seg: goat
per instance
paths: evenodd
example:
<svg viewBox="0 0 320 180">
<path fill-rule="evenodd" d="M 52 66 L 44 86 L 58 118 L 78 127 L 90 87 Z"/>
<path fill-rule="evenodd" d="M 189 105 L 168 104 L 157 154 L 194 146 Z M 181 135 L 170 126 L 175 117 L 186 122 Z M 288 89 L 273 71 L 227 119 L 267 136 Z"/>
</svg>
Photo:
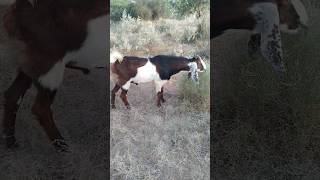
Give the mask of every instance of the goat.
<svg viewBox="0 0 320 180">
<path fill-rule="evenodd" d="M 4 138 L 9 149 L 18 145 L 15 136 L 15 128 L 16 114 L 19 107 L 18 101 L 21 101 L 26 91 L 30 88 L 32 84 L 36 86 L 38 92 L 32 109 L 53 145 L 58 152 L 66 152 L 69 148 L 56 126 L 54 122 L 51 106 L 54 100 L 57 90 L 63 79 L 65 67 L 78 68 L 82 69 L 91 68 L 98 66 L 107 66 L 106 59 L 107 28 L 109 9 L 109 1 L 101 0 L 84 0 L 80 1 L 68 0 L 16 0 L 9 8 L 3 19 L 4 25 L 10 37 L 16 38 L 22 41 L 25 45 L 25 53 L 26 57 L 24 61 L 18 65 L 18 74 L 14 81 L 4 94 L 5 98 L 3 123 L 4 129 Z"/>
<path fill-rule="evenodd" d="M 280 30 L 284 32 L 295 33 L 302 27 L 307 26 L 308 16 L 304 6 L 300 0 L 215 0 L 212 11 L 213 11 L 213 21 L 211 35 L 211 39 L 221 35 L 227 30 L 232 29 L 240 29 L 249 30 L 253 32 L 248 43 L 250 56 L 259 50 L 261 50 L 262 55 L 272 66 L 276 73 L 282 76 L 286 70 L 282 60 L 283 58 L 281 38 Z"/>
<path fill-rule="evenodd" d="M 116 108 L 115 104 L 115 100 L 116 94 L 121 87 L 121 92 L 120 97 L 127 108 L 130 109 L 130 105 L 127 98 L 127 93 L 130 87 L 131 82 L 132 83 L 136 84 L 149 82 L 153 81 L 155 85 L 157 96 L 157 106 L 160 107 L 162 102 L 166 102 L 163 96 L 163 85 L 169 80 L 172 75 L 176 74 L 181 71 L 189 71 L 189 76 L 194 82 L 198 82 L 198 72 L 202 72 L 206 69 L 206 65 L 204 61 L 198 56 L 191 58 L 180 57 L 163 55 L 159 55 L 149 58 L 145 58 L 130 56 L 123 56 L 119 53 L 115 51 L 111 53 L 110 58 L 110 69 L 111 77 L 116 83 L 114 87 L 111 92 L 111 107 Z"/>
</svg>

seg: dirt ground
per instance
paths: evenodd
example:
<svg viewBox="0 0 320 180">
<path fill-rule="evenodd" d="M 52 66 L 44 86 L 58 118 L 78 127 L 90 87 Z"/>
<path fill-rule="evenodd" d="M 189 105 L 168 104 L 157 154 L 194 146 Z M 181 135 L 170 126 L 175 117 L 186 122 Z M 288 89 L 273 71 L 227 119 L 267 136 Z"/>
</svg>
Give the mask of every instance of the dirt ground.
<svg viewBox="0 0 320 180">
<path fill-rule="evenodd" d="M 2 139 L 0 141 L 0 175 L 1 179 L 24 179 L 28 178 L 51 179 L 105 179 L 108 168 L 107 134 L 109 130 L 106 126 L 107 121 L 106 74 L 105 70 L 94 70 L 88 75 L 84 75 L 80 72 L 72 70 L 66 70 L 63 83 L 57 94 L 53 107 L 55 121 L 62 134 L 66 139 L 71 148 L 72 153 L 63 156 L 55 152 L 44 132 L 35 118 L 30 111 L 36 92 L 34 87 L 29 90 L 25 96 L 17 115 L 16 136 L 20 145 L 19 149 L 11 150 L 7 150 Z M 18 42 L 8 39 L 1 24 L 0 29 L 0 114 L 2 122 L 3 110 L 3 93 L 16 76 L 16 65 L 23 57 L 22 52 L 23 46 Z M 3 14 L 5 7 L 0 6 L 0 18 Z"/>
</svg>

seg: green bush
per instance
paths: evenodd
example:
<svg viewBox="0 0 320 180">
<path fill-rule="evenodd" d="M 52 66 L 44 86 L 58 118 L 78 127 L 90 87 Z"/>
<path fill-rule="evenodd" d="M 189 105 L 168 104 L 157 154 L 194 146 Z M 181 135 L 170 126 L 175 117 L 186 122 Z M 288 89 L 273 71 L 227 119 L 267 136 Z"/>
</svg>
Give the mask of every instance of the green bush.
<svg viewBox="0 0 320 180">
<path fill-rule="evenodd" d="M 195 109 L 199 111 L 205 111 L 209 112 L 210 110 L 210 67 L 207 62 L 207 70 L 204 72 L 200 72 L 199 75 L 199 84 L 197 84 L 191 81 L 191 79 L 188 79 L 187 75 L 186 75 L 180 79 L 179 83 L 179 87 L 180 95 L 186 105 L 191 108 Z"/>
<path fill-rule="evenodd" d="M 120 21 L 124 11 L 126 10 L 129 4 L 127 0 L 111 0 L 110 9 L 110 19 L 114 21 Z"/>
<path fill-rule="evenodd" d="M 161 17 L 167 17 L 169 13 L 169 11 L 166 1 L 145 0 L 138 0 L 134 2 L 136 3 L 130 3 L 128 6 L 128 14 L 133 17 L 138 18 L 138 17 L 145 20 L 155 20 L 160 18 Z"/>
</svg>

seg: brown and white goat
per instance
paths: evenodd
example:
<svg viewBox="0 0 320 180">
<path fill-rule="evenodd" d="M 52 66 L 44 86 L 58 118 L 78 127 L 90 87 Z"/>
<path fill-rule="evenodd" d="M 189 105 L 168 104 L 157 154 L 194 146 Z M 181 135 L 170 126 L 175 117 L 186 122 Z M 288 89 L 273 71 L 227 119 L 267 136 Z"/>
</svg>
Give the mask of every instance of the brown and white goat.
<svg viewBox="0 0 320 180">
<path fill-rule="evenodd" d="M 189 71 L 189 76 L 193 81 L 198 82 L 198 72 L 206 69 L 206 65 L 200 56 L 190 58 L 172 56 L 160 55 L 149 58 L 143 58 L 131 56 L 123 56 L 117 52 L 113 52 L 110 56 L 111 79 L 115 80 L 115 85 L 111 92 L 111 104 L 112 108 L 115 108 L 115 99 L 117 91 L 121 88 L 122 90 L 120 97 L 124 103 L 127 108 L 131 108 L 127 99 L 127 93 L 130 87 L 131 83 L 137 84 L 149 82 L 153 81 L 155 85 L 157 96 L 157 106 L 160 107 L 161 106 L 161 102 L 165 102 L 163 95 L 163 85 L 169 80 L 171 76 L 180 72 L 181 71 Z"/>
<path fill-rule="evenodd" d="M 55 97 L 57 90 L 63 79 L 65 67 L 68 65 L 69 67 L 78 66 L 75 68 L 87 68 L 99 66 L 107 66 L 106 59 L 107 47 L 107 30 L 109 7 L 109 1 L 101 0 L 83 0 L 79 1 L 69 0 L 16 0 L 9 8 L 8 12 L 4 16 L 3 21 L 9 36 L 15 37 L 24 42 L 26 58 L 18 67 L 18 75 L 5 94 L 3 125 L 4 129 L 4 137 L 9 148 L 17 145 L 15 134 L 15 128 L 16 114 L 19 107 L 19 102 L 32 84 L 36 86 L 38 92 L 32 110 L 38 119 L 57 151 L 67 151 L 68 147 L 54 122 L 51 106 Z"/>
</svg>

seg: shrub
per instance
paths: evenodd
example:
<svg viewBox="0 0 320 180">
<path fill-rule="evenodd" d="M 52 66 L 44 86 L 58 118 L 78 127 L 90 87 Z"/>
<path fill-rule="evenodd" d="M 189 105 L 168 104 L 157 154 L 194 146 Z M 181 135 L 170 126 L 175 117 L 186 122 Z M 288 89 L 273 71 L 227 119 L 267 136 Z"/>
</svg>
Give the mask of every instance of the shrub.
<svg viewBox="0 0 320 180">
<path fill-rule="evenodd" d="M 110 19 L 114 21 L 120 21 L 123 13 L 127 8 L 128 4 L 129 4 L 127 0 L 111 0 L 110 7 Z"/>
<path fill-rule="evenodd" d="M 165 17 L 168 15 L 169 11 L 166 1 L 145 0 L 144 0 L 137 0 L 133 3 L 130 3 L 128 7 L 128 14 L 133 17 L 138 18 L 140 18 L 146 20 L 155 20 L 160 18 L 161 17 Z"/>
<path fill-rule="evenodd" d="M 191 108 L 193 108 L 200 111 L 210 111 L 210 67 L 207 62 L 207 69 L 205 72 L 199 73 L 199 84 L 193 83 L 186 75 L 180 79 L 179 84 L 179 89 L 181 98 L 184 100 L 185 105 Z"/>
</svg>

